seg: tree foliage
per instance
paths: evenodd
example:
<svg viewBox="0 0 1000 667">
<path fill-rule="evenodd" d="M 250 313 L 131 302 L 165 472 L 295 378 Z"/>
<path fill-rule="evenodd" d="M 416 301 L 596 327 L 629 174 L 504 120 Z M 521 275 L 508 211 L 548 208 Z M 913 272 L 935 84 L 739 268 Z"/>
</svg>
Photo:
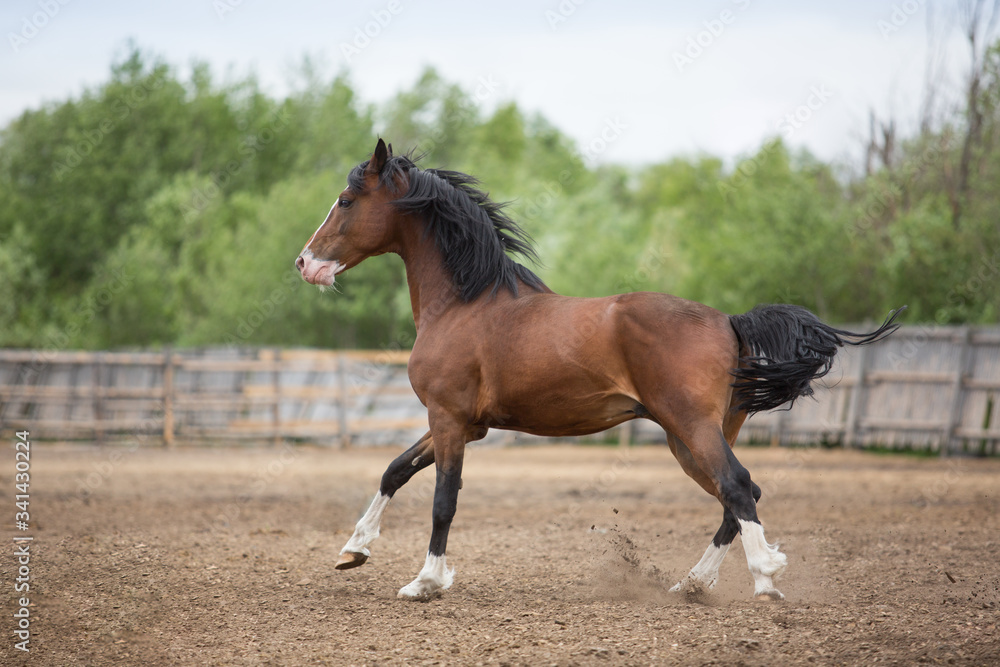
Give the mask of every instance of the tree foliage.
<svg viewBox="0 0 1000 667">
<path fill-rule="evenodd" d="M 880 168 L 855 179 L 775 139 L 728 167 L 712 155 L 677 157 L 644 167 L 589 166 L 571 140 L 541 116 L 528 114 L 513 101 L 495 99 L 488 82 L 468 90 L 427 69 L 413 86 L 378 107 L 361 102 L 345 73 L 328 82 L 309 70 L 299 90 L 281 99 L 266 94 L 253 77 L 220 83 L 203 63 L 184 80 L 171 65 L 136 49 L 112 66 L 108 81 L 74 98 L 26 111 L 0 131 L 0 345 L 95 348 L 163 345 L 242 344 L 379 347 L 412 345 L 413 333 L 402 263 L 395 257 L 366 262 L 339 281 L 340 293 L 321 294 L 301 281 L 291 263 L 344 184 L 347 171 L 369 154 L 378 130 L 398 151 L 423 155 L 422 164 L 471 172 L 535 236 L 543 265 L 536 270 L 556 291 L 577 295 L 602 295 L 637 290 L 669 291 L 734 313 L 772 301 L 800 303 L 837 322 L 879 318 L 890 308 L 910 304 L 910 321 L 984 323 L 1000 320 L 1000 66 L 1000 44 L 986 51 L 977 90 L 974 150 L 966 149 L 967 115 L 961 112 L 896 144 Z"/>
</svg>

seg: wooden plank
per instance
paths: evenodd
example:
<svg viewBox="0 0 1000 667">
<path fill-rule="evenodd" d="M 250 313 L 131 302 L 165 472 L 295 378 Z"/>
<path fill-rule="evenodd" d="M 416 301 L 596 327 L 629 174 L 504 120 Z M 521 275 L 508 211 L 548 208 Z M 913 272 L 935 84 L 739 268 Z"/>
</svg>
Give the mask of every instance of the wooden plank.
<svg viewBox="0 0 1000 667">
<path fill-rule="evenodd" d="M 813 386 L 831 390 L 842 388 L 849 388 L 854 387 L 857 383 L 857 378 L 852 376 L 841 377 L 833 379 L 828 376 L 814 381 Z"/>
<path fill-rule="evenodd" d="M 121 399 L 146 399 L 157 400 L 163 398 L 163 389 L 154 387 L 143 387 L 75 386 L 18 385 L 14 386 L 0 386 L 0 399 L 8 400 L 13 399 L 21 399 L 41 403 L 55 403 L 67 400 L 78 401 L 84 399 L 93 399 L 97 397 L 108 400 Z"/>
<path fill-rule="evenodd" d="M 27 363 L 88 365 L 96 362 L 99 352 L 81 351 L 27 350 L 19 349 L 2 349 L 0 353 L 0 363 Z M 115 365 L 133 365 L 154 366 L 162 364 L 162 353 L 148 352 L 127 353 L 121 352 L 112 353 Z"/>
<path fill-rule="evenodd" d="M 327 350 L 305 349 L 287 349 L 281 351 L 280 359 L 284 361 L 311 362 L 324 363 L 335 365 L 340 355 L 355 361 L 367 361 L 395 365 L 407 365 L 411 351 L 405 350 Z"/>
<path fill-rule="evenodd" d="M 373 351 L 353 350 L 344 353 L 347 358 L 356 361 L 365 361 L 389 365 L 405 365 L 409 362 L 410 351 L 406 350 L 394 351 Z"/>
<path fill-rule="evenodd" d="M 871 371 L 866 374 L 866 381 L 870 384 L 882 382 L 897 382 L 907 384 L 949 384 L 953 382 L 954 377 L 954 373 L 944 372 L 895 371 Z"/>
<path fill-rule="evenodd" d="M 844 424 L 830 424 L 808 423 L 800 423 L 790 422 L 783 425 L 783 432 L 799 434 L 807 434 L 812 433 L 819 434 L 844 433 L 848 427 Z"/>
<path fill-rule="evenodd" d="M 967 389 L 988 390 L 995 390 L 1000 389 L 1000 378 L 995 379 L 975 378 L 966 377 L 963 382 L 963 387 Z"/>
<path fill-rule="evenodd" d="M 995 429 L 989 430 L 982 430 L 965 427 L 956 429 L 955 435 L 961 438 L 974 439 L 1000 440 L 1000 430 Z"/>
<path fill-rule="evenodd" d="M 405 430 L 416 429 L 426 430 L 428 427 L 428 422 L 426 416 L 410 418 L 384 419 L 378 418 L 355 419 L 349 421 L 349 427 L 351 431 Z"/>
<path fill-rule="evenodd" d="M 325 399 L 331 401 L 339 399 L 342 390 L 338 382 L 338 386 L 318 386 L 312 385 L 282 386 L 282 398 L 317 400 Z M 380 387 L 376 385 L 368 384 L 347 387 L 347 396 L 388 395 L 395 395 L 400 396 L 415 395 L 408 383 L 404 385 L 389 385 Z M 273 395 L 273 387 L 266 385 L 249 385 L 244 388 L 243 396 L 270 400 Z"/>
<path fill-rule="evenodd" d="M 993 328 L 988 330 L 983 329 L 979 330 L 973 330 L 971 341 L 973 345 L 996 346 L 1000 346 L 1000 329 Z"/>
<path fill-rule="evenodd" d="M 939 326 L 932 327 L 924 326 L 902 326 L 893 333 L 892 338 L 897 341 L 913 340 L 922 341 L 947 341 L 953 339 L 957 327 Z M 861 329 L 864 329 L 864 325 L 859 325 Z"/>
<path fill-rule="evenodd" d="M 280 360 L 288 362 L 309 361 L 313 362 L 330 363 L 336 364 L 338 350 L 300 348 L 294 348 L 292 349 L 283 349 L 280 353 Z"/>
<path fill-rule="evenodd" d="M 177 368 L 185 371 L 198 372 L 259 372 L 263 373 L 283 369 L 282 363 L 274 361 L 263 361 L 255 359 L 240 359 L 218 360 L 199 358 L 201 359 L 180 359 L 175 362 Z"/>
<path fill-rule="evenodd" d="M 348 421 L 347 428 L 349 432 L 408 430 L 421 428 L 427 429 L 427 420 L 424 416 L 420 418 L 397 418 L 393 419 L 373 418 L 352 419 Z M 282 429 L 289 430 L 304 428 L 314 428 L 336 436 L 340 434 L 341 424 L 339 420 L 284 420 L 282 424 Z M 269 433 L 273 432 L 273 421 L 261 419 L 259 420 L 241 419 L 229 421 L 228 427 L 234 430 L 257 431 Z"/>
<path fill-rule="evenodd" d="M 267 407 L 273 403 L 273 398 L 269 396 L 248 397 L 242 394 L 199 393 L 195 394 L 176 393 L 173 403 L 174 411 L 201 412 L 222 409 L 236 410 L 251 407 Z"/>
<path fill-rule="evenodd" d="M 872 429 L 894 430 L 903 431 L 934 431 L 941 432 L 947 425 L 947 421 L 933 420 L 920 420 L 877 418 L 866 418 L 861 420 L 863 428 Z"/>
<path fill-rule="evenodd" d="M 92 438 L 97 430 L 113 431 L 132 431 L 149 432 L 149 419 L 122 419 L 110 418 L 98 420 L 92 419 L 45 419 L 41 426 L 43 438 L 46 431 L 78 432 L 82 435 Z M 13 428 L 33 427 L 36 431 L 39 427 L 38 420 L 33 418 L 5 418 L 5 423 Z"/>
</svg>

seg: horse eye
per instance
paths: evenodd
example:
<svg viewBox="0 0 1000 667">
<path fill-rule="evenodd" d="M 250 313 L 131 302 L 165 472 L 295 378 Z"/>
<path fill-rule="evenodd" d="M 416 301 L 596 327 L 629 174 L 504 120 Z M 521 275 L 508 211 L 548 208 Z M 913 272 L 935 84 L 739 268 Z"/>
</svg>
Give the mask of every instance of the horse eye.
<svg viewBox="0 0 1000 667">
<path fill-rule="evenodd" d="M 348 208 L 351 206 L 352 202 L 351 200 L 345 198 L 341 198 L 338 203 L 339 208 Z"/>
</svg>

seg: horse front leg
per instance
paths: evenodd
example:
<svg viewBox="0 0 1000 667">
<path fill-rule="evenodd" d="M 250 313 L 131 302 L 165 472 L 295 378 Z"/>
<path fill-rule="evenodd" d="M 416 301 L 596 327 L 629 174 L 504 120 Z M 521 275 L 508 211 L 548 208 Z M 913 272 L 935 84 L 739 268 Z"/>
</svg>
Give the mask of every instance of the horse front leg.
<svg viewBox="0 0 1000 667">
<path fill-rule="evenodd" d="M 383 474 L 379 490 L 365 514 L 357 523 L 353 534 L 341 551 L 335 569 L 343 570 L 359 566 L 365 563 L 370 555 L 369 547 L 380 534 L 380 525 L 382 516 L 395 492 L 400 488 L 417 472 L 434 462 L 434 448 L 431 433 L 428 432 L 415 444 L 391 463 Z"/>
<path fill-rule="evenodd" d="M 456 512 L 458 493 L 462 485 L 462 472 L 465 444 L 471 438 L 461 432 L 446 435 L 435 432 L 435 459 L 437 476 L 432 515 L 432 533 L 424 566 L 414 580 L 399 591 L 398 598 L 410 600 L 429 600 L 451 586 L 454 576 L 454 569 L 448 570 L 445 555 L 449 531 Z"/>
</svg>

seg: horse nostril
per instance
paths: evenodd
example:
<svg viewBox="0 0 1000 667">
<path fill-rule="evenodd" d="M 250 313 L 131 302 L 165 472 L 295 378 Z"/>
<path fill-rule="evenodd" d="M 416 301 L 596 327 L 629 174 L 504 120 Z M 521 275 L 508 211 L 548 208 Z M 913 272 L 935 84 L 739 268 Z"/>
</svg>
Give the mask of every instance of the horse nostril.
<svg viewBox="0 0 1000 667">
<path fill-rule="evenodd" d="M 296 258 L 295 265 L 299 272 L 301 273 L 305 265 L 305 260 L 301 255 Z"/>
</svg>

